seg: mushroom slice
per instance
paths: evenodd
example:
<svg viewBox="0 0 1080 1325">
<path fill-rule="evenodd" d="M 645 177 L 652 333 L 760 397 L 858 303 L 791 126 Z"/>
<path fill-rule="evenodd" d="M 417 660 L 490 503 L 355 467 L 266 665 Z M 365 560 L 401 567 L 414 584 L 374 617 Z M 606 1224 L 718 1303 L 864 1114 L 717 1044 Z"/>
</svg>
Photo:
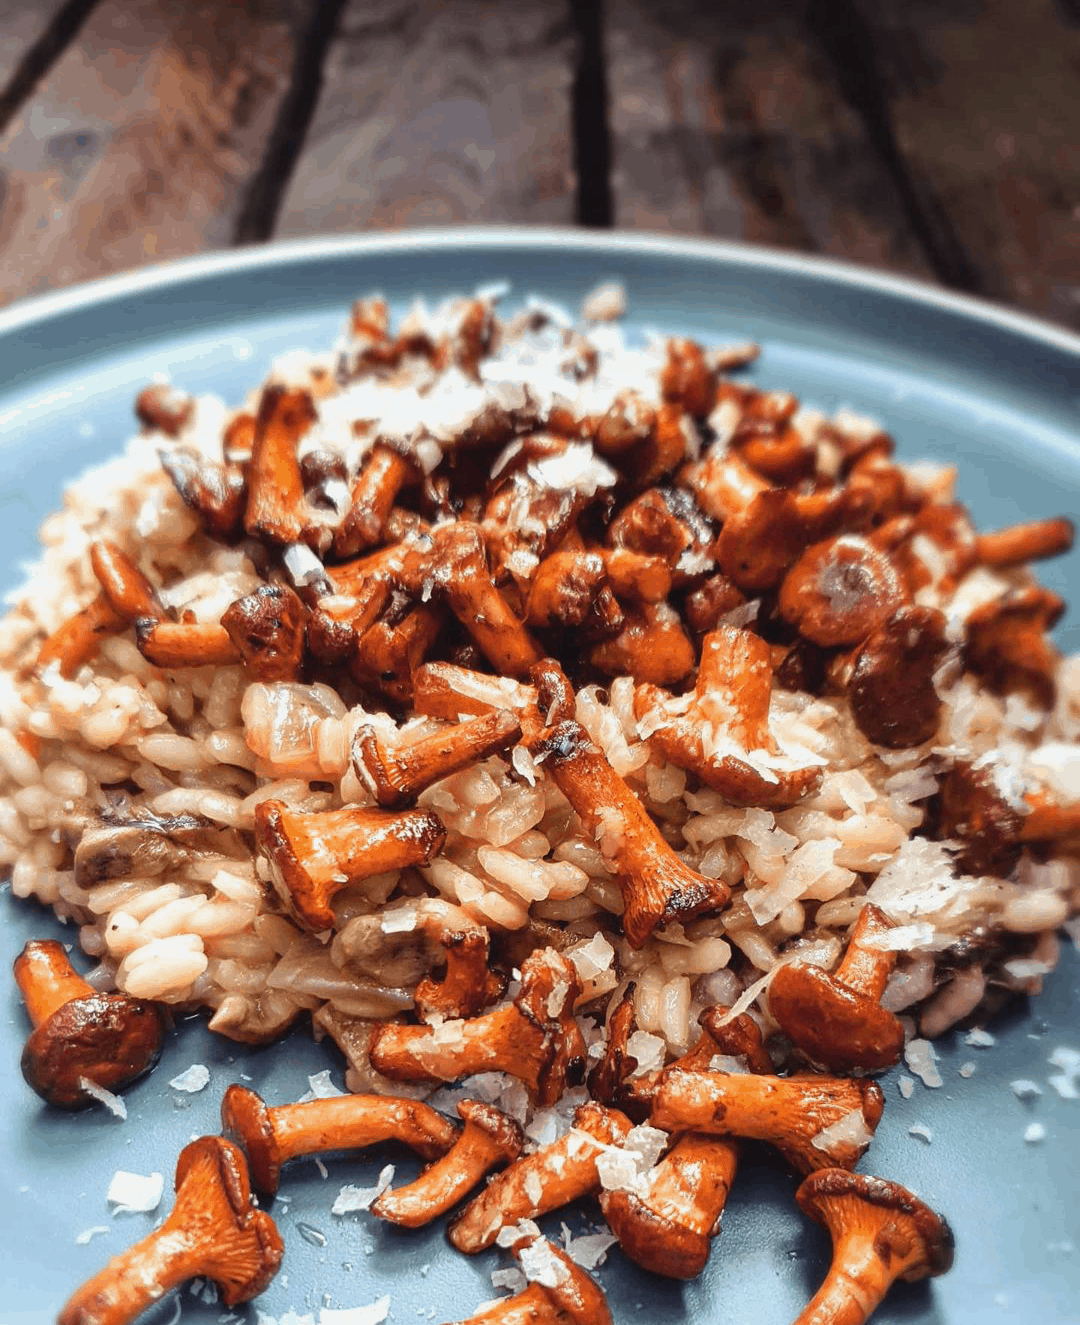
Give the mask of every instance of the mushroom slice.
<svg viewBox="0 0 1080 1325">
<path fill-rule="evenodd" d="M 285 1249 L 276 1225 L 269 1215 L 253 1206 L 244 1156 L 231 1142 L 219 1137 L 201 1137 L 184 1148 L 177 1162 L 175 1181 L 177 1196 L 174 1208 L 162 1225 L 126 1251 L 113 1258 L 101 1272 L 79 1288 L 60 1311 L 56 1325 L 126 1325 L 172 1288 L 197 1276 L 218 1284 L 224 1305 L 231 1307 L 261 1294 L 278 1271 Z"/>
<path fill-rule="evenodd" d="M 518 1159 L 490 1182 L 450 1223 L 447 1236 L 456 1249 L 466 1254 L 475 1254 L 493 1245 L 501 1229 L 513 1226 L 523 1219 L 534 1219 L 600 1189 L 597 1160 L 607 1146 L 618 1145 L 632 1127 L 629 1118 L 592 1100 L 576 1109 L 571 1130 L 552 1143 Z"/>
<path fill-rule="evenodd" d="M 819 785 L 822 771 L 817 764 L 799 766 L 797 759 L 781 751 L 769 725 L 772 673 L 769 644 L 755 633 L 737 626 L 724 626 L 705 637 L 694 692 L 676 698 L 653 686 L 638 686 L 634 703 L 641 735 L 670 762 L 695 773 L 733 804 L 784 807 L 792 805 Z"/>
<path fill-rule="evenodd" d="M 269 1108 L 257 1093 L 235 1083 L 227 1089 L 220 1108 L 223 1133 L 243 1148 L 249 1164 L 253 1183 L 261 1192 L 272 1193 L 278 1189 L 281 1166 L 294 1157 L 336 1150 L 353 1150 L 390 1140 L 404 1143 L 431 1161 L 448 1152 L 458 1136 L 458 1129 L 434 1109 L 418 1101 L 375 1095 L 349 1095 L 305 1101 Z"/>
<path fill-rule="evenodd" d="M 113 810 L 105 810 L 81 832 L 74 854 L 75 882 L 81 888 L 89 888 L 111 879 L 157 876 L 200 853 L 229 854 L 239 845 L 239 839 L 214 827 L 209 820 L 193 815 L 159 817 L 142 811 L 131 819 Z"/>
<path fill-rule="evenodd" d="M 439 817 L 425 810 L 394 812 L 356 807 L 322 813 L 304 813 L 293 810 L 283 802 L 273 799 L 260 802 L 255 811 L 255 846 L 268 863 L 277 893 L 299 924 L 315 932 L 333 927 L 336 919 L 330 902 L 343 887 L 379 873 L 428 863 L 444 844 L 445 830 Z"/>
<path fill-rule="evenodd" d="M 908 589 L 889 557 L 861 536 L 846 534 L 811 545 L 797 560 L 783 580 L 778 599 L 780 612 L 807 638 L 824 647 L 858 644 L 893 616 L 908 600 Z"/>
<path fill-rule="evenodd" d="M 333 536 L 333 550 L 335 557 L 353 556 L 383 539 L 386 523 L 398 494 L 404 486 L 416 480 L 418 472 L 412 462 L 384 443 L 376 441 L 351 489 L 348 509 Z"/>
<path fill-rule="evenodd" d="M 521 723 L 508 710 L 499 710 L 489 714 L 464 721 L 426 736 L 388 746 L 381 740 L 374 727 L 365 724 L 356 730 L 351 747 L 352 766 L 358 778 L 384 807 L 396 808 L 414 801 L 421 791 L 438 781 L 493 754 L 502 752 L 521 738 Z"/>
<path fill-rule="evenodd" d="M 655 1096 L 650 1120 L 653 1125 L 674 1132 L 694 1131 L 763 1140 L 775 1145 L 803 1172 L 834 1166 L 852 1168 L 868 1147 L 885 1105 L 881 1089 L 870 1080 L 821 1077 L 780 1078 L 775 1076 L 692 1071 L 673 1066 L 662 1074 Z"/>
<path fill-rule="evenodd" d="M 241 661 L 240 653 L 224 626 L 218 623 L 190 621 L 175 622 L 143 618 L 135 622 L 136 644 L 146 660 L 158 667 L 169 670 L 184 667 L 211 666 L 224 666 Z"/>
<path fill-rule="evenodd" d="M 719 1230 L 719 1224 L 738 1162 L 738 1143 L 698 1132 L 689 1132 L 680 1137 L 672 1148 L 644 1177 L 645 1188 L 641 1193 L 622 1190 L 606 1191 L 599 1196 L 603 1213 L 625 1255 L 654 1274 L 683 1279 L 696 1277 L 705 1267 L 713 1237 Z"/>
<path fill-rule="evenodd" d="M 524 1148 L 524 1134 L 520 1125 L 506 1114 L 491 1105 L 476 1100 L 462 1100 L 456 1108 L 465 1125 L 451 1147 L 413 1182 L 402 1188 L 385 1192 L 372 1204 L 371 1211 L 378 1217 L 406 1227 L 420 1227 L 443 1215 L 461 1200 L 494 1167 L 515 1160 Z"/>
<path fill-rule="evenodd" d="M 583 1076 L 585 1057 L 584 1040 L 572 1012 L 581 987 L 573 965 L 551 948 L 534 952 L 521 966 L 521 989 L 512 1002 L 472 1019 L 447 1021 L 433 1027 L 380 1024 L 373 1029 L 370 1046 L 370 1060 L 375 1070 L 394 1080 L 452 1080 L 481 1071 L 504 1071 L 523 1081 L 537 1107 L 554 1104 L 568 1085 L 578 1084 Z"/>
<path fill-rule="evenodd" d="M 94 1102 L 84 1083 L 89 1082 L 108 1090 L 122 1087 L 150 1069 L 159 1057 L 165 1029 L 161 1009 L 155 1004 L 119 993 L 101 994 L 75 973 L 62 944 L 51 940 L 29 940 L 14 963 L 15 978 L 34 1029 L 24 1047 L 21 1059 L 22 1075 L 35 1092 L 57 1108 L 80 1109 Z"/>
<path fill-rule="evenodd" d="M 99 594 L 85 607 L 66 620 L 42 642 L 35 663 L 35 669 L 40 672 L 55 664 L 59 666 L 60 674 L 67 679 L 73 677 L 81 667 L 95 656 L 103 639 L 121 633 L 128 624 L 127 620 L 112 608 L 104 594 Z"/>
<path fill-rule="evenodd" d="M 316 415 L 310 392 L 303 390 L 291 390 L 275 383 L 264 388 L 257 413 L 248 476 L 248 495 L 243 527 L 249 535 L 279 544 L 306 542 L 325 545 L 329 540 L 329 530 L 313 528 L 307 515 L 307 505 L 297 453 L 298 444 L 315 421 Z"/>
<path fill-rule="evenodd" d="M 882 1071 L 899 1061 L 904 1045 L 904 1028 L 894 1014 L 881 1007 L 880 1000 L 898 953 L 873 944 L 893 926 L 884 913 L 868 902 L 861 911 L 844 956 L 832 975 L 808 963 L 792 962 L 779 965 L 769 986 L 769 1013 L 789 1038 L 812 1059 L 836 1071 Z"/>
<path fill-rule="evenodd" d="M 826 1279 L 793 1325 L 864 1325 L 896 1279 L 910 1282 L 944 1273 L 953 1265 L 954 1241 L 948 1222 L 900 1185 L 877 1177 L 850 1173 L 843 1169 L 825 1169 L 808 1176 L 795 1194 L 802 1212 L 828 1228 L 833 1240 L 833 1259 Z"/>
<path fill-rule="evenodd" d="M 624 905 L 623 928 L 631 946 L 641 947 L 655 928 L 725 906 L 731 891 L 724 882 L 707 878 L 695 872 L 676 855 L 646 811 L 641 802 L 575 720 L 558 723 L 528 747 L 535 760 L 540 761 L 595 840 L 622 893 Z"/>
<path fill-rule="evenodd" d="M 1052 708 L 1056 692 L 1056 676 L 1061 656 L 1045 634 L 1060 620 L 1065 605 L 1060 596 L 1038 586 L 1012 589 L 999 599 L 977 608 L 968 616 L 966 624 L 967 639 L 963 654 L 965 665 L 985 680 L 990 687 L 1000 694 L 1024 689 L 1040 707 Z"/>
<path fill-rule="evenodd" d="M 944 615 L 936 609 L 916 606 L 902 608 L 867 638 L 857 654 L 847 688 L 855 721 L 862 732 L 875 744 L 892 749 L 912 747 L 932 739 L 938 728 L 942 703 L 933 679 L 948 650 Z"/>
<path fill-rule="evenodd" d="M 510 1298 L 500 1298 L 478 1309 L 471 1317 L 455 1325 L 612 1325 L 612 1318 L 602 1291 L 592 1278 L 562 1251 L 539 1235 L 538 1231 L 524 1236 L 514 1245 L 513 1250 L 530 1282 L 526 1288 Z"/>
<path fill-rule="evenodd" d="M 219 465 L 192 448 L 178 446 L 159 451 L 159 458 L 162 466 L 186 506 L 198 516 L 208 535 L 226 541 L 230 541 L 242 534 L 244 513 L 247 500 L 247 485 L 242 470 L 234 464 Z"/>
<path fill-rule="evenodd" d="M 397 987 L 415 987 L 415 1006 L 423 1017 L 461 1018 L 475 1015 L 502 995 L 506 980 L 488 968 L 489 934 L 462 909 L 439 898 L 422 897 L 393 904 L 375 915 L 357 916 L 347 922 L 333 940 L 332 957 L 338 965 Z M 431 978 L 430 970 L 444 960 L 446 973 L 440 982 Z"/>
<path fill-rule="evenodd" d="M 165 614 L 154 586 L 137 568 L 131 558 L 114 543 L 104 540 L 97 540 L 90 545 L 91 566 L 109 605 L 115 613 L 127 622 L 146 617 L 160 618 Z"/>
<path fill-rule="evenodd" d="M 252 677 L 259 681 L 293 681 L 299 678 L 304 652 L 307 611 L 297 595 L 285 585 L 263 585 L 253 593 L 234 601 L 222 616 L 221 623 Z"/>
</svg>

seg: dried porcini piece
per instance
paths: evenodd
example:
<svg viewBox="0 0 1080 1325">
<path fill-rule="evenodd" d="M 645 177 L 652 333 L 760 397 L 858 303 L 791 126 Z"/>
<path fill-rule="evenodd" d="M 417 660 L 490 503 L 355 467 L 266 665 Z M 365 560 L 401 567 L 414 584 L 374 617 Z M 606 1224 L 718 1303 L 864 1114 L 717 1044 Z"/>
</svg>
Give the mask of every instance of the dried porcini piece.
<svg viewBox="0 0 1080 1325">
<path fill-rule="evenodd" d="M 812 545 L 795 562 L 781 584 L 778 600 L 781 614 L 807 638 L 826 647 L 858 644 L 893 616 L 908 600 L 908 589 L 890 559 L 862 536 L 846 534 Z"/>
<path fill-rule="evenodd" d="M 431 1161 L 448 1152 L 459 1134 L 456 1126 L 423 1102 L 380 1095 L 357 1094 L 315 1099 L 269 1108 L 257 1093 L 235 1083 L 226 1090 L 221 1107 L 222 1133 L 244 1149 L 253 1184 L 259 1191 L 270 1194 L 277 1190 L 282 1165 L 292 1158 L 331 1151 L 361 1149 L 390 1139 L 404 1144 Z"/>
<path fill-rule="evenodd" d="M 249 672 L 256 681 L 295 681 L 301 673 L 305 644 L 305 629 L 308 613 L 297 594 L 283 584 L 261 585 L 255 592 L 233 602 L 222 616 L 221 623 Z"/>
<path fill-rule="evenodd" d="M 255 847 L 268 863 L 277 894 L 300 925 L 317 932 L 333 927 L 336 919 L 331 905 L 334 895 L 348 885 L 385 871 L 428 864 L 445 841 L 445 828 L 436 814 L 421 810 L 390 811 L 352 807 L 321 813 L 307 813 L 294 810 L 280 800 L 271 799 L 260 802 L 255 811 Z"/>
<path fill-rule="evenodd" d="M 51 940 L 29 940 L 14 963 L 14 974 L 33 1027 L 22 1053 L 21 1068 L 26 1082 L 47 1102 L 63 1109 L 82 1109 L 95 1102 L 85 1083 L 109 1090 L 118 1090 L 152 1068 L 160 1053 L 166 1027 L 159 1005 L 120 993 L 100 993 L 75 973 L 62 944 Z"/>
<path fill-rule="evenodd" d="M 448 1237 L 454 1247 L 465 1254 L 475 1254 L 493 1245 L 500 1231 L 525 1219 L 534 1219 L 600 1190 L 597 1160 L 607 1146 L 618 1145 L 632 1127 L 629 1118 L 592 1100 L 575 1110 L 572 1129 L 558 1139 L 518 1159 L 489 1183 L 449 1224 Z"/>
<path fill-rule="evenodd" d="M 939 725 L 942 702 L 934 684 L 934 676 L 948 652 L 944 614 L 932 608 L 913 606 L 900 609 L 864 641 L 856 656 L 847 688 L 856 725 L 873 743 L 896 750 L 921 744 L 933 738 Z"/>
<path fill-rule="evenodd" d="M 567 1087 L 583 1079 L 586 1046 L 572 1012 L 582 986 L 571 963 L 551 948 L 534 951 L 521 967 L 521 988 L 513 1001 L 476 1018 L 446 1022 L 433 1027 L 380 1024 L 373 1029 L 369 1056 L 375 1069 L 393 1080 L 452 1080 L 480 1071 L 505 1071 L 523 1082 L 535 1104 L 541 1107 L 554 1103 Z"/>
<path fill-rule="evenodd" d="M 272 1217 L 253 1206 L 246 1166 L 241 1152 L 230 1142 L 220 1137 L 202 1137 L 186 1146 L 178 1158 L 175 1177 L 176 1203 L 162 1225 L 126 1251 L 111 1259 L 104 1269 L 77 1290 L 61 1310 L 56 1325 L 126 1325 L 172 1288 L 198 1276 L 218 1284 L 225 1307 L 248 1301 L 266 1289 L 279 1268 L 285 1248 Z"/>
<path fill-rule="evenodd" d="M 806 1177 L 795 1196 L 802 1212 L 828 1228 L 833 1240 L 833 1259 L 827 1277 L 793 1325 L 864 1325 L 896 1279 L 911 1282 L 945 1273 L 952 1265 L 955 1241 L 947 1221 L 899 1184 L 875 1177 L 847 1172 L 843 1169 L 825 1169 Z"/>
<path fill-rule="evenodd" d="M 904 1029 L 896 1016 L 879 1005 L 888 977 L 895 964 L 897 951 L 874 944 L 894 926 L 883 913 L 869 902 L 862 908 L 841 962 L 831 974 L 812 964 L 794 961 L 779 966 L 769 986 L 769 1011 L 788 1038 L 812 1059 L 836 1071 L 882 1071 L 899 1061 L 904 1045 Z"/>
<path fill-rule="evenodd" d="M 650 1123 L 670 1132 L 695 1131 L 767 1141 L 780 1149 L 794 1165 L 804 1172 L 834 1166 L 852 1168 L 868 1147 L 884 1108 L 884 1097 L 878 1085 L 870 1080 L 808 1076 L 793 1078 L 694 1071 L 673 1066 L 664 1071 L 655 1093 Z"/>
<path fill-rule="evenodd" d="M 404 1187 L 384 1192 L 370 1207 L 375 1216 L 409 1228 L 420 1227 L 448 1212 L 495 1167 L 514 1161 L 522 1151 L 525 1139 L 521 1126 L 513 1119 L 493 1106 L 476 1100 L 463 1100 L 456 1106 L 464 1125 L 451 1147 L 413 1182 Z"/>
<path fill-rule="evenodd" d="M 822 770 L 816 765 L 802 765 L 781 751 L 768 723 L 773 674 L 767 641 L 745 628 L 728 625 L 708 634 L 703 642 L 701 660 L 694 691 L 677 698 L 653 686 L 639 686 L 634 697 L 640 733 L 668 761 L 695 773 L 733 804 L 781 807 L 792 805 L 819 785 Z"/>
<path fill-rule="evenodd" d="M 542 763 L 595 840 L 623 895 L 623 931 L 633 947 L 641 947 L 655 928 L 706 912 L 722 909 L 731 895 L 725 883 L 702 876 L 685 864 L 670 847 L 635 794 L 575 720 L 561 721 L 528 746 L 533 758 Z"/>
</svg>

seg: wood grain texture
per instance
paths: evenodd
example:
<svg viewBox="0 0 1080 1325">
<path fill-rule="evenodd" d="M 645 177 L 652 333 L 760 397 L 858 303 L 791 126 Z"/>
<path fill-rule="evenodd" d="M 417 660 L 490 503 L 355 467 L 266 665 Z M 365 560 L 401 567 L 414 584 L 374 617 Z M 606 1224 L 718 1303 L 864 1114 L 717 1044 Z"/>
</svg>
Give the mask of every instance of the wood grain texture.
<svg viewBox="0 0 1080 1325">
<path fill-rule="evenodd" d="M 609 0 L 607 41 L 616 225 L 738 238 L 848 258 L 923 277 L 931 272 L 889 173 L 870 146 L 863 124 L 842 96 L 808 28 L 804 5 L 735 0 L 721 8 L 680 0 L 657 9 L 643 0 Z"/>
<path fill-rule="evenodd" d="M 978 273 L 980 292 L 1080 327 L 1080 12 L 1071 23 L 1066 9 L 1054 0 L 979 0 L 856 0 L 874 38 L 898 142 L 916 187 L 934 192 Z"/>
<path fill-rule="evenodd" d="M 50 3 L 32 3 L 28 0 L 6 0 L 0 6 L 0 94 L 5 90 L 9 81 L 25 54 L 45 31 L 54 15 L 62 6 L 62 0 L 54 0 Z"/>
<path fill-rule="evenodd" d="M 0 297 L 8 299 L 167 257 L 191 253 L 227 242 L 244 183 L 258 161 L 276 105 L 288 81 L 293 48 L 287 3 L 234 0 L 200 4 L 185 0 L 103 0 L 7 129 L 0 146 L 7 190 L 0 222 Z"/>
<path fill-rule="evenodd" d="M 571 160 L 570 94 L 575 44 L 562 0 L 420 0 L 411 4 L 401 0 L 352 1 L 345 10 L 323 72 L 323 91 L 281 210 L 276 232 L 279 236 L 480 220 L 549 223 L 574 220 L 574 187 Z"/>
</svg>

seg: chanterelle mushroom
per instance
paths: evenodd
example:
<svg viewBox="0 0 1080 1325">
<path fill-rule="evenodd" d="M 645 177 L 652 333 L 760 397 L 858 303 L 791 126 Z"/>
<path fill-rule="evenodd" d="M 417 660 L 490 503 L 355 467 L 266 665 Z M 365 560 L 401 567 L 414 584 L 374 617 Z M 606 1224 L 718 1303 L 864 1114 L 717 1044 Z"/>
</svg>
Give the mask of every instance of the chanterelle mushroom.
<svg viewBox="0 0 1080 1325">
<path fill-rule="evenodd" d="M 278 1270 L 285 1248 L 272 1217 L 253 1206 L 245 1162 L 239 1149 L 221 1137 L 202 1137 L 185 1147 L 178 1159 L 175 1178 L 176 1204 L 162 1225 L 109 1263 L 100 1273 L 79 1288 L 60 1312 L 56 1325 L 126 1325 L 172 1288 L 198 1275 L 219 1285 L 224 1305 L 230 1308 L 263 1292 Z"/>
<path fill-rule="evenodd" d="M 394 1080 L 453 1080 L 476 1072 L 502 1070 L 522 1080 L 538 1107 L 553 1104 L 567 1086 L 579 1083 L 584 1071 L 585 1043 L 572 1011 L 581 986 L 574 967 L 552 948 L 534 951 L 521 966 L 521 989 L 512 1001 L 479 1017 L 444 1022 L 431 1027 L 381 1023 L 372 1030 L 369 1060 L 377 1071 Z"/>
<path fill-rule="evenodd" d="M 948 1223 L 905 1188 L 893 1182 L 840 1169 L 823 1169 L 806 1178 L 795 1195 L 801 1211 L 827 1227 L 835 1244 L 829 1275 L 793 1325 L 864 1325 L 896 1279 L 912 1281 L 944 1273 L 952 1266 L 954 1239 Z"/>
<path fill-rule="evenodd" d="M 639 685 L 634 701 L 641 733 L 668 761 L 695 773 L 733 804 L 775 807 L 791 806 L 820 783 L 821 769 L 782 752 L 769 726 L 772 674 L 769 645 L 763 638 L 744 628 L 727 625 L 705 636 L 695 690 L 677 698 L 653 686 Z"/>
<path fill-rule="evenodd" d="M 813 1059 L 837 1071 L 865 1070 L 880 1071 L 898 1062 L 904 1046 L 904 1030 L 899 1020 L 879 1003 L 898 953 L 873 944 L 893 926 L 880 910 L 868 902 L 861 911 L 843 959 L 832 974 L 810 964 L 796 961 L 780 965 L 769 986 L 769 1012 L 789 1038 Z"/>
<path fill-rule="evenodd" d="M 426 865 L 441 848 L 446 836 L 441 820 L 431 812 L 419 810 L 396 812 L 355 807 L 315 814 L 294 811 L 281 801 L 270 799 L 258 804 L 255 817 L 255 845 L 269 864 L 277 892 L 299 923 L 316 932 L 333 927 L 335 920 L 331 898 L 345 886 L 378 873 L 414 865 Z"/>
<path fill-rule="evenodd" d="M 455 1325 L 612 1325 L 612 1318 L 602 1291 L 590 1276 L 557 1247 L 540 1236 L 538 1230 L 524 1235 L 512 1248 L 529 1282 L 527 1287 L 513 1297 L 496 1300 L 481 1307 L 471 1317 Z"/>
<path fill-rule="evenodd" d="M 22 1073 L 30 1086 L 49 1103 L 68 1109 L 82 1108 L 94 1102 L 84 1083 L 112 1090 L 122 1087 L 152 1067 L 160 1052 L 165 1030 L 160 1006 L 119 993 L 99 993 L 74 972 L 62 943 L 50 940 L 30 940 L 14 963 L 14 974 L 34 1029 L 24 1047 L 21 1060 Z"/>
</svg>

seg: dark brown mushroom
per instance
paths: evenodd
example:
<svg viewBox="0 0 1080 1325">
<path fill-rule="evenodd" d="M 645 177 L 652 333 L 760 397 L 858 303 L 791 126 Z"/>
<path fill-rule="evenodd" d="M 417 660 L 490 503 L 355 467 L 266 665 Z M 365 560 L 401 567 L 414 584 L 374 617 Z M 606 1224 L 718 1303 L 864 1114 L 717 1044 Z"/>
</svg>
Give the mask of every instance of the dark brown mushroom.
<svg viewBox="0 0 1080 1325">
<path fill-rule="evenodd" d="M 358 778 L 384 807 L 397 808 L 413 801 L 426 787 L 474 763 L 505 750 L 521 738 L 521 723 L 508 710 L 499 710 L 487 715 L 467 720 L 425 736 L 389 747 L 379 737 L 374 727 L 365 724 L 357 729 L 351 747 L 352 766 Z"/>
<path fill-rule="evenodd" d="M 268 584 L 233 602 L 222 616 L 221 623 L 252 677 L 259 681 L 293 681 L 299 677 L 304 656 L 307 610 L 297 595 L 285 585 Z"/>
<path fill-rule="evenodd" d="M 386 444 L 376 441 L 350 490 L 348 509 L 333 537 L 333 552 L 336 557 L 352 556 L 376 544 L 383 538 L 386 523 L 398 494 L 404 486 L 417 478 L 417 470 L 411 461 Z"/>
<path fill-rule="evenodd" d="M 1061 656 L 1045 634 L 1059 621 L 1066 605 L 1059 595 L 1037 586 L 1011 589 L 1001 597 L 972 611 L 966 622 L 967 641 L 963 653 L 965 664 L 999 694 L 1025 690 L 1040 707 L 1052 708 L 1056 692 L 1056 673 Z"/>
<path fill-rule="evenodd" d="M 840 1169 L 824 1169 L 806 1178 L 795 1195 L 802 1212 L 828 1228 L 833 1240 L 833 1258 L 827 1277 L 793 1325 L 864 1325 L 897 1278 L 909 1282 L 944 1273 L 953 1265 L 954 1237 L 946 1220 L 897 1183 Z"/>
<path fill-rule="evenodd" d="M 533 1219 L 600 1190 L 597 1160 L 607 1146 L 617 1145 L 632 1127 L 627 1117 L 592 1100 L 575 1110 L 572 1129 L 558 1139 L 517 1160 L 492 1180 L 450 1223 L 447 1236 L 457 1250 L 473 1255 L 493 1245 L 500 1231 L 525 1219 Z"/>
<path fill-rule="evenodd" d="M 855 721 L 862 732 L 876 744 L 891 749 L 908 748 L 932 739 L 939 725 L 942 703 L 933 679 L 948 650 L 944 614 L 932 608 L 912 606 L 902 608 L 866 639 L 857 654 L 847 688 Z"/>
<path fill-rule="evenodd" d="M 879 909 L 868 902 L 861 910 L 843 958 L 832 974 L 807 963 L 795 961 L 779 966 L 769 987 L 769 1011 L 789 1039 L 813 1059 L 837 1071 L 882 1071 L 899 1061 L 904 1045 L 904 1028 L 894 1014 L 881 1007 L 880 1000 L 897 956 L 896 951 L 873 944 L 894 926 Z"/>
<path fill-rule="evenodd" d="M 429 863 L 445 841 L 445 830 L 438 816 L 418 809 L 399 812 L 353 807 L 322 813 L 305 813 L 294 810 L 281 801 L 271 799 L 260 802 L 255 811 L 255 846 L 268 863 L 278 896 L 301 925 L 316 932 L 334 927 L 333 898 L 343 887 L 382 872 Z"/>
<path fill-rule="evenodd" d="M 46 1101 L 60 1108 L 82 1109 L 94 1102 L 85 1082 L 107 1090 L 120 1089 L 150 1069 L 160 1054 L 165 1028 L 159 1005 L 118 993 L 100 993 L 75 973 L 62 944 L 51 940 L 29 940 L 14 964 L 14 972 L 33 1030 L 23 1049 L 20 1066 L 27 1083 Z"/>
<path fill-rule="evenodd" d="M 781 1149 L 794 1165 L 805 1172 L 832 1166 L 852 1168 L 867 1148 L 883 1111 L 884 1097 L 878 1085 L 870 1080 L 811 1076 L 788 1078 L 762 1075 L 691 1071 L 673 1065 L 663 1073 L 655 1094 L 650 1123 L 670 1132 L 695 1131 L 767 1141 Z"/>
<path fill-rule="evenodd" d="M 192 448 L 177 446 L 158 452 L 161 463 L 185 505 L 197 514 L 206 532 L 212 537 L 231 542 L 241 534 L 247 498 L 247 486 L 243 471 L 234 463 L 222 465 L 213 462 Z"/>
<path fill-rule="evenodd" d="M 402 595 L 392 599 L 381 619 L 374 622 L 356 641 L 349 669 L 361 684 L 368 684 L 402 704 L 411 700 L 413 688 L 412 678 L 435 641 L 444 623 L 445 611 L 439 604 L 421 602 L 414 604 Z"/>
<path fill-rule="evenodd" d="M 1021 852 L 1020 833 L 1024 815 L 1003 791 L 993 763 L 958 761 L 940 777 L 937 804 L 937 835 L 964 844 L 956 859 L 957 869 L 963 873 L 981 876 L 988 875 L 1005 878 L 1012 872 Z"/>
<path fill-rule="evenodd" d="M 194 411 L 195 401 L 185 393 L 168 384 L 159 383 L 147 387 L 138 393 L 135 402 L 135 413 L 139 421 L 149 431 L 160 431 L 173 438 L 177 437 L 190 421 Z"/>
<path fill-rule="evenodd" d="M 201 1137 L 184 1148 L 178 1159 L 175 1178 L 176 1203 L 162 1225 L 126 1251 L 111 1259 L 105 1268 L 77 1290 L 61 1310 L 56 1325 L 127 1325 L 169 1290 L 196 1276 L 218 1284 L 224 1305 L 230 1308 L 263 1292 L 278 1271 L 285 1248 L 273 1219 L 253 1205 L 244 1157 L 229 1141 L 219 1137 Z"/>
<path fill-rule="evenodd" d="M 312 530 L 297 454 L 297 446 L 317 418 L 311 396 L 307 390 L 291 390 L 279 385 L 264 387 L 257 415 L 248 474 L 248 494 L 244 525 L 248 534 L 277 544 L 291 544 L 307 540 L 316 546 L 329 542 L 329 530 Z"/>
<path fill-rule="evenodd" d="M 429 1161 L 436 1159 L 452 1148 L 459 1130 L 433 1108 L 419 1101 L 376 1095 L 349 1095 L 310 1100 L 269 1108 L 257 1093 L 235 1083 L 226 1090 L 221 1107 L 222 1132 L 245 1151 L 254 1187 L 268 1195 L 277 1191 L 282 1164 L 295 1157 L 344 1150 L 354 1150 L 391 1140 L 406 1144 Z"/>
<path fill-rule="evenodd" d="M 465 1125 L 451 1147 L 413 1182 L 404 1187 L 382 1193 L 370 1207 L 377 1217 L 407 1227 L 420 1227 L 447 1213 L 495 1167 L 514 1161 L 521 1152 L 525 1139 L 521 1126 L 506 1114 L 491 1105 L 475 1100 L 462 1100 L 456 1107 Z"/>
<path fill-rule="evenodd" d="M 672 850 L 637 797 L 575 720 L 560 722 L 528 746 L 532 755 L 546 770 L 582 820 L 614 874 L 624 902 L 623 929 L 631 945 L 641 947 L 655 928 L 702 913 L 721 909 L 730 897 L 730 889 L 721 881 L 706 878 L 691 869 Z"/>
<path fill-rule="evenodd" d="M 504 1071 L 523 1081 L 535 1104 L 541 1107 L 554 1103 L 568 1086 L 580 1082 L 584 1071 L 585 1045 L 572 1011 L 581 986 L 573 966 L 552 948 L 534 951 L 521 967 L 521 989 L 512 1001 L 481 1016 L 430 1027 L 381 1024 L 373 1028 L 369 1060 L 377 1071 L 394 1080 L 453 1080 L 479 1071 Z"/>
</svg>

